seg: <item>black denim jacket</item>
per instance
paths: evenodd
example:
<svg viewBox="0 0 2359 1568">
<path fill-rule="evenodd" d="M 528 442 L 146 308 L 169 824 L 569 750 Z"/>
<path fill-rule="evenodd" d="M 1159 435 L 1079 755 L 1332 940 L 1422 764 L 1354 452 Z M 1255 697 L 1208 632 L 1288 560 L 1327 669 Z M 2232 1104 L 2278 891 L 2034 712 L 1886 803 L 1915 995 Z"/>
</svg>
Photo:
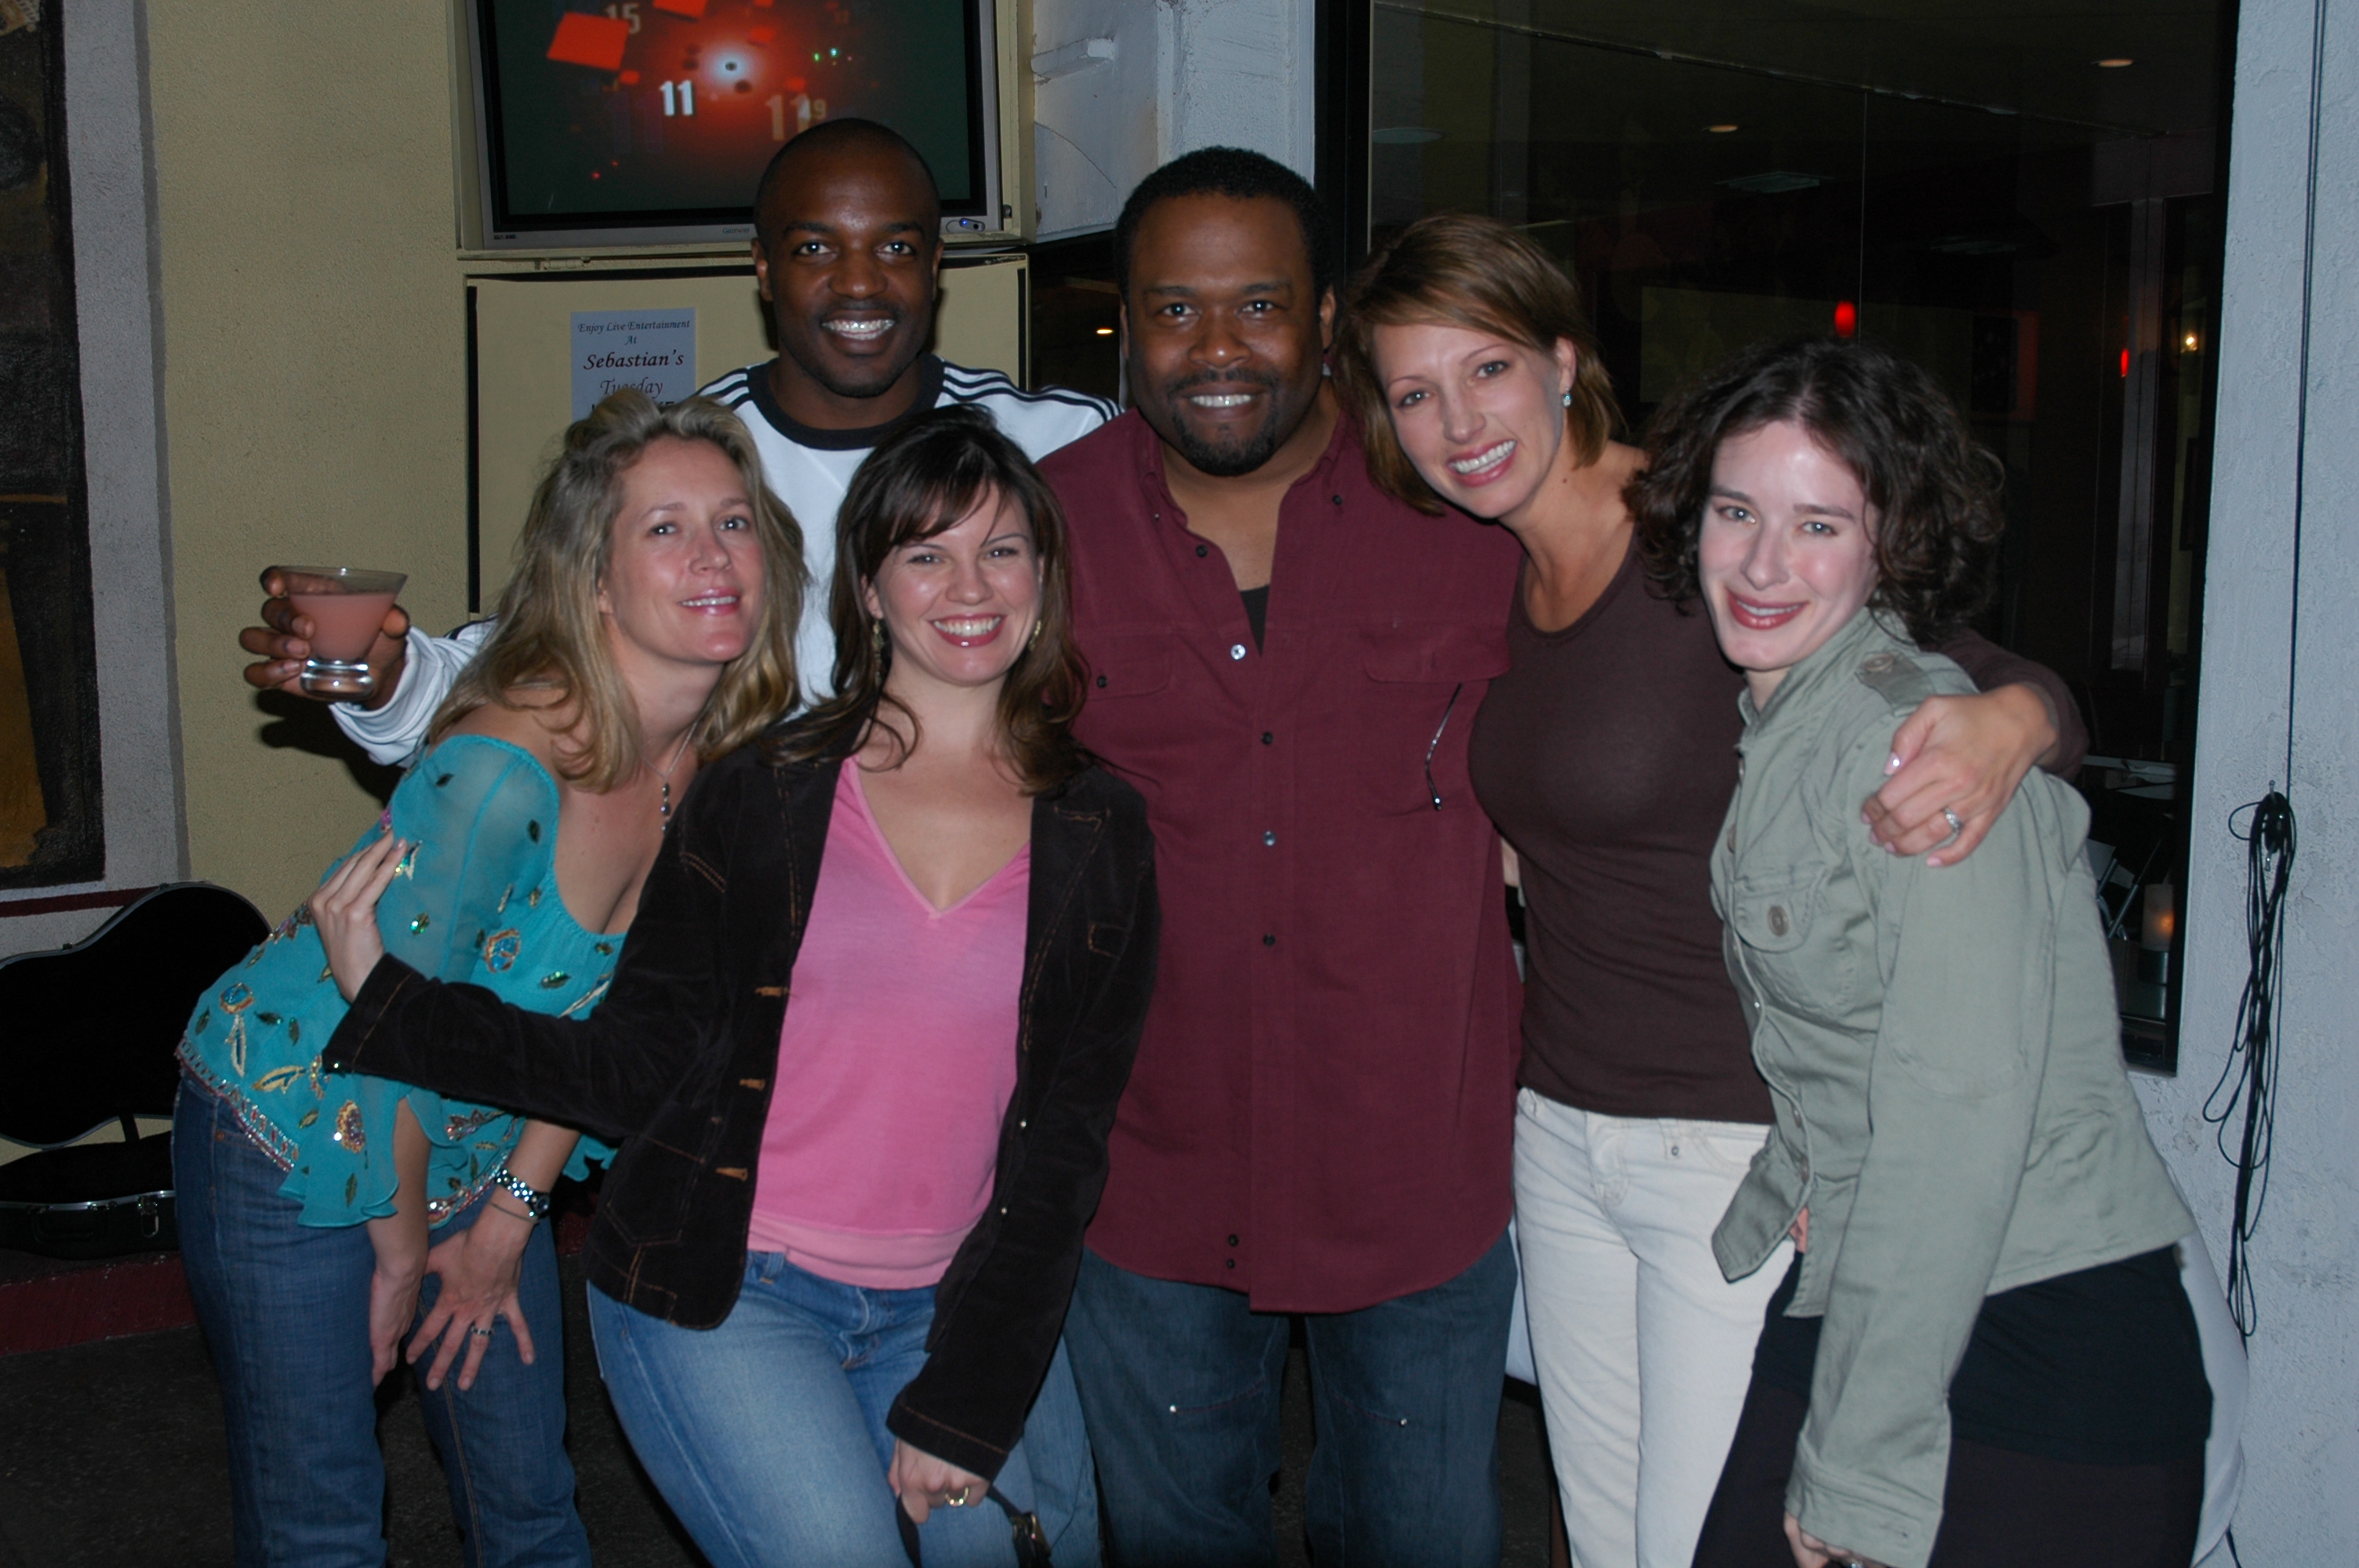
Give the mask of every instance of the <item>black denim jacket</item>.
<svg viewBox="0 0 2359 1568">
<path fill-rule="evenodd" d="M 322 1055 L 326 1071 L 370 1073 L 516 1109 L 620 1141 L 587 1246 L 589 1281 L 614 1298 L 685 1328 L 712 1328 L 729 1316 L 742 1281 L 756 1178 L 793 968 L 818 881 L 841 763 L 768 765 L 752 745 L 715 763 L 696 780 L 650 872 L 607 997 L 584 1021 L 521 1011 L 478 987 L 433 981 L 390 956 L 379 962 Z M 938 1287 L 928 1364 L 897 1399 L 887 1424 L 908 1443 L 978 1475 L 994 1476 L 1016 1441 L 1053 1353 L 1106 1170 L 1106 1138 L 1133 1062 L 1154 978 L 1158 925 L 1152 838 L 1138 794 L 1094 767 L 1035 799 L 1016 1089 L 1002 1124 L 991 1203 Z"/>
</svg>

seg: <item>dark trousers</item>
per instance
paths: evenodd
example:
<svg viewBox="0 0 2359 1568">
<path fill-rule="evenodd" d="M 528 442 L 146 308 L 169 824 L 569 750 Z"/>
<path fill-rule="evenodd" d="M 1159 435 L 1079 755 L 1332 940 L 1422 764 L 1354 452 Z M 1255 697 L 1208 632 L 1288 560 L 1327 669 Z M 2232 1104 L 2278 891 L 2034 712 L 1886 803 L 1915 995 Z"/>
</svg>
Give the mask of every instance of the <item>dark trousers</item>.
<svg viewBox="0 0 2359 1568">
<path fill-rule="evenodd" d="M 1068 1347 L 1099 1472 L 1101 1509 L 1117 1568 L 1265 1568 L 1277 1562 L 1270 1486 L 1280 1464 L 1279 1397 L 1289 1337 L 1287 1315 L 1254 1313 L 1242 1292 L 1140 1276 L 1086 1252 L 1066 1327 Z M 1306 1481 L 1306 1522 L 1314 1560 L 1324 1568 L 1495 1568 L 1502 1550 L 1495 1441 L 1506 1336 L 1516 1278 L 1514 1254 L 1505 1237 L 1453 1280 L 1361 1311 L 1305 1318 L 1317 1443 Z"/>
<path fill-rule="evenodd" d="M 2203 1457 L 2200 1449 L 2165 1465 L 2103 1465 L 2049 1459 L 1952 1439 L 1942 1515 L 1929 1568 L 2186 1568 L 2193 1556 L 2202 1499 Z M 1783 1529 L 1785 1490 L 1809 1405 L 1806 1397 L 1755 1380 L 1752 1386 L 1699 1543 L 1693 1568 L 1792 1568 L 1794 1560 Z"/>
</svg>

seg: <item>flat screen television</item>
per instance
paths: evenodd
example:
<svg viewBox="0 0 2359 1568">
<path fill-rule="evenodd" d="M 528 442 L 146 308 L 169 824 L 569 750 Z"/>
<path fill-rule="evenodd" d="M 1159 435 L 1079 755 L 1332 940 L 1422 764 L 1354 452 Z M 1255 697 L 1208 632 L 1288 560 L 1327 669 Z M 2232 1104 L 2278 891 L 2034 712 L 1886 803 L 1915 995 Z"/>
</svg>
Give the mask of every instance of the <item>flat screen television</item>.
<svg viewBox="0 0 2359 1568">
<path fill-rule="evenodd" d="M 946 235 L 1003 232 L 995 0 L 471 0 L 467 9 L 473 94 L 473 179 L 462 241 L 472 248 L 510 250 L 624 247 L 742 241 L 753 236 L 751 198 L 761 170 L 782 144 L 825 119 L 859 116 L 891 124 L 923 152 L 941 189 Z"/>
</svg>

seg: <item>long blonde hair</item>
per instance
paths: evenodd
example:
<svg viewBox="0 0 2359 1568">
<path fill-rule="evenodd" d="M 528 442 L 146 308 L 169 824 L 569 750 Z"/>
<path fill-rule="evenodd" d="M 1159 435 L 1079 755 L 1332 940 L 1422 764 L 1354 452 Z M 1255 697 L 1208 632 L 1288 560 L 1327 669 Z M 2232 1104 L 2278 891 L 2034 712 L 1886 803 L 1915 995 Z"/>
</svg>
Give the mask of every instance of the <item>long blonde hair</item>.
<svg viewBox="0 0 2359 1568">
<path fill-rule="evenodd" d="M 761 616 L 746 650 L 726 665 L 688 737 L 701 761 L 715 758 L 752 739 L 798 701 L 794 636 L 808 579 L 799 525 L 765 484 L 756 448 L 742 423 L 720 404 L 700 396 L 660 407 L 642 391 L 627 387 L 612 394 L 567 430 L 562 449 L 535 491 L 492 635 L 460 676 L 431 721 L 429 746 L 468 713 L 487 704 L 520 708 L 510 694 L 520 687 L 548 692 L 574 707 L 572 743 L 564 748 L 560 772 L 592 793 L 613 789 L 642 766 L 636 705 L 613 658 L 597 602 L 612 556 L 614 524 L 623 501 L 623 474 L 660 438 L 709 442 L 729 458 L 743 480 L 762 555 L 765 588 Z"/>
</svg>

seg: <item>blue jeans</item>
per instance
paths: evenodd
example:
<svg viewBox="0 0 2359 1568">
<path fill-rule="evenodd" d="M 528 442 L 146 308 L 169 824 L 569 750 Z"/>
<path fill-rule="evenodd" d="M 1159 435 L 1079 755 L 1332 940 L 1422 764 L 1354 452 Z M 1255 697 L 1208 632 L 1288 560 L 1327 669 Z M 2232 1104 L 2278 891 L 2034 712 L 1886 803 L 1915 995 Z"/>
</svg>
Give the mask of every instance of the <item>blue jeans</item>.
<svg viewBox="0 0 2359 1568">
<path fill-rule="evenodd" d="M 779 1253 L 749 1253 L 742 1292 L 727 1319 L 709 1331 L 678 1327 L 592 1290 L 589 1307 L 601 1370 L 634 1452 L 714 1568 L 826 1564 L 828 1568 L 908 1568 L 886 1477 L 895 1443 L 884 1422 L 895 1397 L 924 1365 L 934 1289 L 877 1290 L 836 1283 L 792 1265 Z M 1098 1561 L 1096 1498 L 1087 1444 L 1065 1354 L 1060 1346 L 1019 1442 L 995 1480 L 1017 1508 L 1037 1513 L 1059 1568 L 1092 1568 Z M 927 1568 L 1014 1563 L 1010 1525 L 1000 1508 L 978 1499 L 979 1506 L 936 1509 L 919 1533 Z"/>
<path fill-rule="evenodd" d="M 245 1568 L 338 1568 L 385 1563 L 385 1479 L 367 1333 L 368 1288 L 375 1260 L 364 1226 L 325 1228 L 299 1224 L 299 1206 L 277 1194 L 285 1173 L 251 1141 L 224 1101 L 184 1078 L 176 1106 L 173 1149 L 180 1245 L 190 1289 L 220 1378 L 228 1437 L 236 1561 Z M 541 1226 L 524 1252 L 521 1303 L 536 1336 L 537 1364 L 522 1364 L 507 1321 L 500 1319 L 473 1389 L 462 1393 L 451 1378 L 438 1393 L 420 1390 L 429 1432 L 441 1454 L 468 1568 L 588 1565 L 588 1542 L 574 1506 L 574 1473 L 563 1447 L 561 1316 L 553 1244 Z M 479 1202 L 438 1230 L 438 1238 L 473 1223 L 485 1206 Z M 429 1307 L 440 1281 L 428 1279 L 419 1314 Z"/>
<path fill-rule="evenodd" d="M 1277 1562 L 1270 1482 L 1280 1465 L 1279 1402 L 1288 1338 L 1287 1315 L 1256 1313 L 1238 1292 L 1149 1279 L 1086 1253 L 1068 1321 L 1067 1339 L 1102 1482 L 1109 1546 L 1119 1568 L 1225 1568 Z M 1496 1567 L 1502 1550 L 1495 1433 L 1516 1265 L 1505 1234 L 1479 1260 L 1444 1284 L 1355 1312 L 1305 1317 L 1317 1442 L 1307 1481 L 1306 1519 L 1313 1558 L 1323 1568 L 1398 1564 L 1400 1568 Z"/>
</svg>

